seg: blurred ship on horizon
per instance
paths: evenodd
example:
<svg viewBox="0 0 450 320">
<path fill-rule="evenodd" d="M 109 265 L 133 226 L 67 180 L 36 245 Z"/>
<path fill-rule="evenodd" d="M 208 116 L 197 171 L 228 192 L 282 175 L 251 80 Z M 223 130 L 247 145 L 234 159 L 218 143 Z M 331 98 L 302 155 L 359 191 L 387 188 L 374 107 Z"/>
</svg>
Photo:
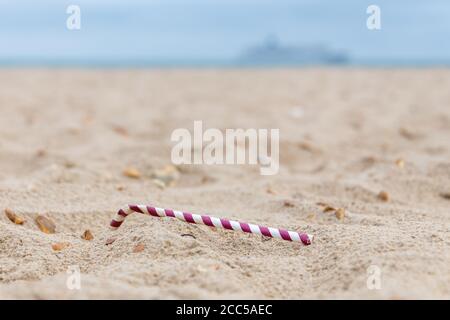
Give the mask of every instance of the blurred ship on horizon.
<svg viewBox="0 0 450 320">
<path fill-rule="evenodd" d="M 305 45 L 301 46 L 289 45 L 283 45 L 276 36 L 270 36 L 261 44 L 250 47 L 244 51 L 236 60 L 237 65 L 264 66 L 292 66 L 315 65 L 344 65 L 350 63 L 350 57 L 346 52 L 331 49 L 324 45 Z"/>
</svg>

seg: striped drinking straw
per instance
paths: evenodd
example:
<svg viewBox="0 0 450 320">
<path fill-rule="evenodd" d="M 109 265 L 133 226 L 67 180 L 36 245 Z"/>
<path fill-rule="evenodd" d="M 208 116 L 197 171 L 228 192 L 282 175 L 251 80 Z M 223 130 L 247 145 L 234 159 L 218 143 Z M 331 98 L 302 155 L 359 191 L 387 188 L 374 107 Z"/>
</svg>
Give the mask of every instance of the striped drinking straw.
<svg viewBox="0 0 450 320">
<path fill-rule="evenodd" d="M 305 245 L 310 245 L 314 236 L 305 233 L 301 233 L 275 228 L 256 225 L 238 221 L 214 217 L 209 215 L 201 215 L 161 208 L 144 205 L 130 205 L 125 209 L 120 209 L 110 224 L 111 228 L 115 230 L 121 226 L 127 216 L 134 212 L 157 217 L 169 217 L 176 218 L 182 221 L 190 223 L 206 225 L 211 227 L 220 228 L 248 233 L 252 233 L 269 237 L 290 241 L 300 242 Z"/>
</svg>

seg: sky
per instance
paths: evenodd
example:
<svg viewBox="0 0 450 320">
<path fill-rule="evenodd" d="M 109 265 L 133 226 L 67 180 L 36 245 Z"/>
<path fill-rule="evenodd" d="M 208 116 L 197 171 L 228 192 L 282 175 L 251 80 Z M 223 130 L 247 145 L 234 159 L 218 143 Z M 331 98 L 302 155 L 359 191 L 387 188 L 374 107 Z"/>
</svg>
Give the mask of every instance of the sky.
<svg viewBox="0 0 450 320">
<path fill-rule="evenodd" d="M 248 47 L 261 43 L 269 36 L 276 36 L 283 45 L 324 45 L 336 50 L 345 50 L 355 63 L 374 63 L 385 61 L 393 61 L 397 63 L 450 63 L 450 0 L 416 0 L 272 0 L 69 0 L 8 0 L 0 0 L 0 64 L 33 62 L 43 64 L 59 61 L 73 62 L 82 61 L 224 61 L 235 59 Z M 381 10 L 381 30 L 368 30 L 366 26 L 367 6 L 377 4 Z M 67 10 L 68 5 L 78 5 L 81 10 L 81 30 L 71 30 L 66 29 Z"/>
</svg>

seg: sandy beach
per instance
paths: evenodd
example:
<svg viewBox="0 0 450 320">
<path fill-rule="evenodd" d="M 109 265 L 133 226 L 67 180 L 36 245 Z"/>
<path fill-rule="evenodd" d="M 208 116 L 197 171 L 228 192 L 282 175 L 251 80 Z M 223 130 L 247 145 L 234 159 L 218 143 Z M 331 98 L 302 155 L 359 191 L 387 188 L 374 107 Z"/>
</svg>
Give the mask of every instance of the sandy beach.
<svg viewBox="0 0 450 320">
<path fill-rule="evenodd" d="M 237 70 L 189 69 L 142 70 L 6 69 L 0 70 L 0 299 L 213 299 L 217 298 L 320 299 L 366 298 L 371 299 L 450 299 L 450 69 L 360 69 L 299 69 Z M 172 168 L 170 135 L 177 127 L 192 130 L 194 120 L 202 120 L 204 126 L 224 130 L 228 128 L 280 128 L 280 170 L 275 176 L 261 176 L 256 165 L 184 165 Z M 140 203 L 236 219 L 264 225 L 308 232 L 316 237 L 310 246 L 285 241 L 184 223 L 173 219 L 131 215 L 117 232 L 107 228 L 116 211 L 129 203 Z M 67 282 L 70 267 L 80 268 L 81 290 L 69 290 Z M 39 214 L 54 222 L 55 233 L 44 233 L 35 220 Z M 380 271 L 379 289 L 368 286 L 371 269 Z M 170 183 L 163 185 L 156 177 L 162 172 L 170 176 Z M 5 208 L 17 215 L 15 223 L 4 212 Z M 81 238 L 86 229 L 91 231 L 93 240 Z M 338 208 L 345 210 L 344 216 L 335 214 Z"/>
</svg>

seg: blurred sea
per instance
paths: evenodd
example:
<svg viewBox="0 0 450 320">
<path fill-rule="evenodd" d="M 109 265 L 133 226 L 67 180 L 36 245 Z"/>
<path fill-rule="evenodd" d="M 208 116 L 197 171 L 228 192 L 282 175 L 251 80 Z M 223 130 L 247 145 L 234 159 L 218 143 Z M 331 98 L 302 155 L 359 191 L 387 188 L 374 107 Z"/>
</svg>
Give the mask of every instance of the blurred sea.
<svg viewBox="0 0 450 320">
<path fill-rule="evenodd" d="M 396 0 L 380 0 L 375 3 L 381 7 L 381 30 L 371 31 L 366 28 L 367 8 L 372 2 L 357 0 L 328 1 L 320 0 L 258 0 L 218 0 L 214 1 L 200 0 L 146 0 L 102 0 L 92 1 L 86 0 L 72 1 L 42 0 L 38 2 L 27 0 L 6 1 L 0 0 L 0 66 L 63 66 L 114 67 L 169 66 L 188 67 L 217 66 L 221 67 L 243 66 L 314 65 L 318 64 L 408 66 L 450 65 L 450 2 L 446 0 L 422 1 Z M 66 28 L 66 7 L 75 3 L 81 7 L 81 30 L 71 31 Z M 267 38 L 277 38 L 277 49 L 264 57 Z M 248 52 L 263 52 L 261 58 L 248 59 Z M 320 54 L 312 50 L 319 47 L 323 49 Z M 339 55 L 346 59 L 333 59 Z"/>
</svg>

